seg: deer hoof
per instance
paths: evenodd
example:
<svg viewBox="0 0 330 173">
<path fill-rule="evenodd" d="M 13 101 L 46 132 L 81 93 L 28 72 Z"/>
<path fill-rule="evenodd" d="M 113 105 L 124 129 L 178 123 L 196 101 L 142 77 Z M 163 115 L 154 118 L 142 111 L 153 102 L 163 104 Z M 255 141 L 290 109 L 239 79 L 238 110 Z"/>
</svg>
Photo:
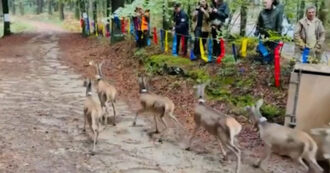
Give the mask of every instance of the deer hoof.
<svg viewBox="0 0 330 173">
<path fill-rule="evenodd" d="M 132 122 L 134 123 L 131 125 L 136 126 L 136 122 Z"/>
<path fill-rule="evenodd" d="M 256 168 L 260 168 L 260 165 L 258 164 L 253 164 L 252 167 Z"/>
<path fill-rule="evenodd" d="M 186 147 L 185 150 L 187 151 L 191 151 L 191 148 L 190 147 Z"/>
<path fill-rule="evenodd" d="M 113 123 L 113 126 L 116 126 L 116 123 Z"/>
</svg>

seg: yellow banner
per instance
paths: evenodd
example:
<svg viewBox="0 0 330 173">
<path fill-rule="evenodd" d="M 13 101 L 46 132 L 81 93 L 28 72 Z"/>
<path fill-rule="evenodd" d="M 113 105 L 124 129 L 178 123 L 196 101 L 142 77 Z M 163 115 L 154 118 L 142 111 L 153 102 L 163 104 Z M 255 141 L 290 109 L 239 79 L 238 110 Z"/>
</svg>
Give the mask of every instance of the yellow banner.
<svg viewBox="0 0 330 173">
<path fill-rule="evenodd" d="M 165 31 L 165 52 L 168 52 L 168 31 Z"/>
<path fill-rule="evenodd" d="M 98 35 L 98 23 L 94 23 L 95 27 L 95 33 L 97 37 Z"/>
<path fill-rule="evenodd" d="M 241 56 L 244 57 L 248 56 L 247 55 L 247 49 L 248 39 L 246 38 L 244 38 L 242 42 L 241 52 Z"/>
<path fill-rule="evenodd" d="M 205 62 L 208 62 L 208 60 L 205 54 L 204 45 L 203 46 L 202 38 L 199 38 L 200 51 L 201 57 Z"/>
</svg>

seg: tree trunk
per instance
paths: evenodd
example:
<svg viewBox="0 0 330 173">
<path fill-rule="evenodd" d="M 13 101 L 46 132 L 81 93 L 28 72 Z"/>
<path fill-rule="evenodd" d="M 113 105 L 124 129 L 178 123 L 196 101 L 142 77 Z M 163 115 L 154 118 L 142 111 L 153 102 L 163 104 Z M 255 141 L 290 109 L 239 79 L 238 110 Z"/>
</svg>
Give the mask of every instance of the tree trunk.
<svg viewBox="0 0 330 173">
<path fill-rule="evenodd" d="M 70 1 L 69 4 L 69 11 L 73 11 L 74 6 L 75 8 L 75 3 L 72 1 Z"/>
<path fill-rule="evenodd" d="M 60 16 L 60 20 L 64 20 L 65 19 L 64 12 L 64 2 L 59 2 L 59 10 Z"/>
<path fill-rule="evenodd" d="M 45 0 L 40 0 L 40 13 L 43 13 L 44 1 Z"/>
<path fill-rule="evenodd" d="M 41 0 L 36 0 L 36 14 L 40 14 L 41 12 L 41 7 L 42 3 L 41 5 Z"/>
<path fill-rule="evenodd" d="M 59 7 L 59 3 L 57 2 L 53 2 L 52 4 L 54 11 L 54 12 L 58 12 Z"/>
<path fill-rule="evenodd" d="M 110 17 L 111 9 L 110 3 L 112 3 L 110 1 L 112 0 L 106 0 L 106 16 L 109 17 Z"/>
<path fill-rule="evenodd" d="M 85 0 L 78 0 L 80 4 L 81 18 L 84 18 L 83 14 L 86 13 L 86 4 Z M 88 36 L 89 32 L 88 34 L 85 26 L 87 24 L 83 23 L 85 24 L 82 28 L 82 34 L 84 37 Z M 85 19 L 84 22 L 86 22 Z"/>
<path fill-rule="evenodd" d="M 247 17 L 247 6 L 246 4 L 242 4 L 240 12 L 241 21 L 240 22 L 240 34 L 241 36 L 245 36 L 246 34 Z"/>
<path fill-rule="evenodd" d="M 11 31 L 10 33 L 10 26 L 9 15 L 9 11 L 8 0 L 2 0 L 2 4 L 4 19 L 4 36 L 6 36 L 10 35 Z"/>
<path fill-rule="evenodd" d="M 97 3 L 95 0 L 93 3 L 93 14 L 94 28 L 94 35 L 97 31 L 97 28 L 96 30 L 97 27 L 96 28 L 97 25 Z"/>
<path fill-rule="evenodd" d="M 167 0 L 163 0 L 163 14 L 162 19 L 163 17 L 162 21 L 163 19 L 163 29 L 167 29 L 168 27 L 168 23 L 166 22 L 167 20 L 166 21 L 166 16 L 168 9 L 167 11 L 168 5 L 168 1 Z"/>
<path fill-rule="evenodd" d="M 77 0 L 75 3 L 75 17 L 78 21 L 80 18 L 80 2 L 81 4 L 80 0 Z"/>
<path fill-rule="evenodd" d="M 299 5 L 297 17 L 297 21 L 298 21 L 304 17 L 305 5 L 305 0 L 300 0 L 301 2 L 297 4 Z"/>
<path fill-rule="evenodd" d="M 48 0 L 48 14 L 51 15 L 53 14 L 52 10 L 53 0 Z"/>
<path fill-rule="evenodd" d="M 324 23 L 326 23 L 327 14 L 327 10 L 325 2 L 325 0 L 322 0 L 320 6 L 319 11 L 318 15 L 319 14 L 318 16 L 320 20 Z"/>
<path fill-rule="evenodd" d="M 126 1 L 120 0 L 111 0 L 111 4 L 112 10 L 111 8 L 112 13 L 118 9 L 119 7 L 123 7 L 125 2 Z"/>
<path fill-rule="evenodd" d="M 11 0 L 11 7 L 12 11 L 11 11 L 13 15 L 16 15 L 16 7 L 15 0 Z"/>
<path fill-rule="evenodd" d="M 23 2 L 21 0 L 19 3 L 19 10 L 21 15 L 24 15 L 25 11 L 24 13 L 24 9 Z"/>
</svg>

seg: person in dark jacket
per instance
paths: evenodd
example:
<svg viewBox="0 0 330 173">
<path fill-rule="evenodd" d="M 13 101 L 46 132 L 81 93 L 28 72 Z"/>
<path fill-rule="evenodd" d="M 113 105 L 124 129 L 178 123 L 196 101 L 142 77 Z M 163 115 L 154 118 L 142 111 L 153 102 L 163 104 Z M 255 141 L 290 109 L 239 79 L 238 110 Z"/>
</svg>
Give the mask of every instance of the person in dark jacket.
<svg viewBox="0 0 330 173">
<path fill-rule="evenodd" d="M 221 52 L 220 48 L 219 41 L 217 38 L 219 32 L 221 32 L 221 28 L 226 19 L 229 17 L 229 11 L 230 11 L 227 3 L 223 2 L 223 0 L 212 0 L 212 3 L 213 5 L 211 9 L 210 20 L 211 18 L 211 29 L 213 41 L 213 56 L 219 56 Z"/>
<path fill-rule="evenodd" d="M 257 23 L 255 35 L 256 36 L 267 38 L 270 36 L 270 32 L 276 33 L 281 36 L 282 31 L 283 11 L 283 6 L 279 4 L 279 0 L 264 0 L 264 9 L 260 12 Z M 277 42 L 271 41 L 263 43 L 267 47 L 269 54 L 269 55 L 263 58 L 263 63 L 270 64 L 273 62 L 274 56 L 274 50 L 277 45 Z"/>
<path fill-rule="evenodd" d="M 174 30 L 177 34 L 177 54 L 179 54 L 180 47 L 181 37 L 184 37 L 184 45 L 183 56 L 186 56 L 187 54 L 187 49 L 188 45 L 187 44 L 189 33 L 189 19 L 186 13 L 181 9 L 181 5 L 180 3 L 176 3 L 174 6 L 174 21 L 175 25 L 173 28 Z"/>
<path fill-rule="evenodd" d="M 283 10 L 281 5 L 279 5 L 277 0 L 264 0 L 264 9 L 260 12 L 257 23 L 255 35 L 258 36 L 260 33 L 260 35 L 265 37 L 269 37 L 269 31 L 275 32 L 279 34 L 281 34 L 282 30 L 282 26 L 283 16 L 282 12 Z"/>
</svg>

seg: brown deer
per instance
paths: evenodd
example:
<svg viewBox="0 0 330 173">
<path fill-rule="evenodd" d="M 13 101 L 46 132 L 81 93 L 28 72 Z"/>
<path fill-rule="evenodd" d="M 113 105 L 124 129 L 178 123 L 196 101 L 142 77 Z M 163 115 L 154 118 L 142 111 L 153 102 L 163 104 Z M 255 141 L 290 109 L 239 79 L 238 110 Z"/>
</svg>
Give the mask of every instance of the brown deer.
<svg viewBox="0 0 330 173">
<path fill-rule="evenodd" d="M 320 138 L 323 145 L 322 148 L 322 154 L 324 159 L 328 160 L 329 163 L 328 163 L 330 167 L 330 122 L 328 126 L 323 128 L 319 128 L 311 129 L 311 134 L 316 136 Z"/>
<path fill-rule="evenodd" d="M 191 137 L 190 137 L 187 150 L 189 150 L 193 139 L 195 137 L 196 133 L 200 128 L 201 126 L 209 133 L 215 137 L 218 141 L 221 151 L 227 160 L 227 153 L 225 149 L 227 149 L 234 153 L 237 158 L 236 173 L 240 172 L 241 158 L 241 152 L 235 143 L 237 142 L 237 135 L 241 132 L 242 128 L 241 124 L 237 122 L 234 118 L 218 111 L 210 107 L 205 104 L 204 95 L 204 91 L 207 84 L 202 84 L 204 85 L 199 85 L 194 88 L 197 88 L 197 95 L 199 99 L 195 107 L 194 112 L 194 120 L 196 124 L 195 128 Z"/>
<path fill-rule="evenodd" d="M 93 151 L 95 151 L 95 146 L 97 142 L 99 134 L 102 128 L 102 124 L 100 122 L 102 118 L 103 114 L 103 110 L 101 107 L 100 103 L 93 98 L 92 93 L 92 83 L 90 79 L 84 82 L 84 86 L 86 87 L 86 101 L 85 99 L 83 114 L 84 112 L 84 132 L 86 132 L 86 125 L 88 124 L 90 128 L 93 133 Z"/>
<path fill-rule="evenodd" d="M 164 132 L 168 128 L 167 124 L 164 118 L 167 116 L 172 119 L 182 127 L 182 125 L 181 124 L 173 114 L 175 107 L 174 102 L 167 97 L 166 97 L 154 94 L 148 92 L 147 81 L 146 77 L 144 75 L 140 75 L 138 80 L 140 89 L 140 102 L 142 106 L 142 108 L 141 109 L 137 111 L 135 118 L 133 122 L 133 126 L 137 125 L 136 124 L 137 118 L 139 114 L 146 112 L 152 112 L 154 116 L 154 118 L 156 129 L 155 133 L 159 133 L 158 127 L 157 124 L 157 118 L 161 118 L 160 119 L 162 123 L 165 127 Z"/>
<path fill-rule="evenodd" d="M 114 117 L 113 124 L 115 127 L 116 123 L 116 111 L 115 104 L 117 95 L 117 91 L 115 87 L 105 80 L 103 78 L 102 70 L 102 66 L 104 63 L 104 61 L 103 60 L 100 64 L 96 64 L 94 61 L 90 61 L 88 65 L 95 66 L 97 74 L 96 77 L 96 87 L 98 95 L 101 105 L 101 107 L 105 109 L 106 113 L 105 120 L 105 124 L 107 124 L 109 113 L 108 109 L 109 107 L 108 103 L 109 104 L 111 103 L 113 110 Z"/>
<path fill-rule="evenodd" d="M 261 98 L 254 106 L 247 106 L 246 109 L 249 113 L 249 118 L 251 122 L 258 125 L 258 127 L 261 139 L 265 142 L 266 154 L 264 158 L 260 159 L 256 166 L 260 167 L 263 163 L 268 161 L 272 152 L 276 153 L 280 155 L 284 155 L 288 156 L 300 164 L 308 171 L 309 167 L 304 163 L 303 159 L 308 162 L 310 167 L 319 172 L 323 172 L 323 170 L 316 161 L 316 155 L 318 147 L 315 141 L 307 133 L 300 130 L 294 129 L 287 127 L 274 123 L 267 122 L 266 118 L 261 115 L 260 108 L 264 102 Z"/>
</svg>

